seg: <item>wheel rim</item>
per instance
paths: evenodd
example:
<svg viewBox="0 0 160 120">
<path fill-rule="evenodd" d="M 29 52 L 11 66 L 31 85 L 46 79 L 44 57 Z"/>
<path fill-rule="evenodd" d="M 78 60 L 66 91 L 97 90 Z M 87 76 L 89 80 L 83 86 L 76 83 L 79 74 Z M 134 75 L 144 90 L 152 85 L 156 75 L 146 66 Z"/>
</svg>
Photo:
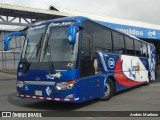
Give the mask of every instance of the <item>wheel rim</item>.
<svg viewBox="0 0 160 120">
<path fill-rule="evenodd" d="M 107 82 L 105 88 L 105 96 L 108 96 L 110 93 L 110 86 Z"/>
</svg>

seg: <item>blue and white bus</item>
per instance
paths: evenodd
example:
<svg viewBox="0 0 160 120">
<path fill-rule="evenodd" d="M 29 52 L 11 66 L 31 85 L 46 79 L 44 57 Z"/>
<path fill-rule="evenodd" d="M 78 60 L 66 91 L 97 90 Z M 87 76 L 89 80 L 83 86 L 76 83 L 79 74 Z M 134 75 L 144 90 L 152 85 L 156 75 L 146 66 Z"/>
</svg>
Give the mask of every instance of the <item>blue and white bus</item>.
<svg viewBox="0 0 160 120">
<path fill-rule="evenodd" d="M 143 84 L 148 84 L 156 79 L 156 57 L 155 46 L 151 44 L 131 36 L 102 25 L 93 20 L 83 17 L 64 17 L 66 18 L 55 19 L 36 23 L 28 27 L 27 33 L 19 32 L 14 32 L 7 35 L 4 42 L 5 48 L 7 51 L 9 42 L 13 37 L 24 36 L 25 38 L 17 70 L 17 96 L 25 98 L 33 98 L 47 100 L 79 103 L 98 98 L 102 100 L 107 100 L 111 98 L 114 93 L 136 86 Z"/>
</svg>

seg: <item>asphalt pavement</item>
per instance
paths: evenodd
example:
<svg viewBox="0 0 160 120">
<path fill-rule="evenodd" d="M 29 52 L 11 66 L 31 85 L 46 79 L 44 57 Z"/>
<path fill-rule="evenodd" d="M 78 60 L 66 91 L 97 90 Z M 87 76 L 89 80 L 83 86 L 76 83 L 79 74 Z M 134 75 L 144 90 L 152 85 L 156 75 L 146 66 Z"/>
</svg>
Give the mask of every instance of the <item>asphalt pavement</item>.
<svg viewBox="0 0 160 120">
<path fill-rule="evenodd" d="M 114 95 L 109 101 L 105 101 L 93 100 L 83 103 L 79 104 L 67 103 L 56 102 L 52 101 L 48 101 L 33 99 L 22 99 L 16 96 L 16 77 L 17 76 L 3 73 L 0 73 L 0 111 L 49 111 L 53 111 L 53 113 L 59 111 L 160 111 L 160 73 L 158 76 L 157 80 L 149 85 L 148 86 L 144 85 L 125 91 L 119 93 Z M 88 117 L 84 119 L 90 119 L 90 117 Z"/>
</svg>

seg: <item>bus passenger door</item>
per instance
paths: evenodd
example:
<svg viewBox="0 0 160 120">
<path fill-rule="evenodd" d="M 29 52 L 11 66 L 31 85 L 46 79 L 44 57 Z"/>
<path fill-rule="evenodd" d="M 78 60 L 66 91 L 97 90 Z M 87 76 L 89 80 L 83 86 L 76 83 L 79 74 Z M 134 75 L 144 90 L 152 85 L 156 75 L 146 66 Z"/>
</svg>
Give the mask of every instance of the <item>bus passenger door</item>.
<svg viewBox="0 0 160 120">
<path fill-rule="evenodd" d="M 83 33 L 82 43 L 81 56 L 81 62 L 80 66 L 81 64 L 80 68 L 81 70 L 80 69 L 81 73 L 81 77 L 85 77 L 90 76 L 94 74 L 94 70 L 92 57 L 91 54 L 91 36 L 89 34 Z"/>
</svg>

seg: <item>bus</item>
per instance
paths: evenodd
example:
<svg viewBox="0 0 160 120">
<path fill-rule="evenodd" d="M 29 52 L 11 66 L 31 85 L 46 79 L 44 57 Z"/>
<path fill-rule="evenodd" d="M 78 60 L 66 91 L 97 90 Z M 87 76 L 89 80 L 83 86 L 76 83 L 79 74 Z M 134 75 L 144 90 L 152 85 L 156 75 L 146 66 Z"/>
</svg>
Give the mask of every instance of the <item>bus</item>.
<svg viewBox="0 0 160 120">
<path fill-rule="evenodd" d="M 148 84 L 156 79 L 157 70 L 156 67 L 156 53 L 155 46 L 151 44 L 127 34 L 118 31 L 105 26 L 94 20 L 80 16 L 74 17 L 67 17 L 44 21 L 33 24 L 29 26 L 27 32 L 13 32 L 7 35 L 4 41 L 4 51 L 8 50 L 9 41 L 14 37 L 25 37 L 22 50 L 21 52 L 17 69 L 17 83 L 16 81 L 17 96 L 24 98 L 30 98 L 67 102 L 80 103 L 94 99 L 109 100 L 115 93 L 143 84 Z"/>
</svg>

